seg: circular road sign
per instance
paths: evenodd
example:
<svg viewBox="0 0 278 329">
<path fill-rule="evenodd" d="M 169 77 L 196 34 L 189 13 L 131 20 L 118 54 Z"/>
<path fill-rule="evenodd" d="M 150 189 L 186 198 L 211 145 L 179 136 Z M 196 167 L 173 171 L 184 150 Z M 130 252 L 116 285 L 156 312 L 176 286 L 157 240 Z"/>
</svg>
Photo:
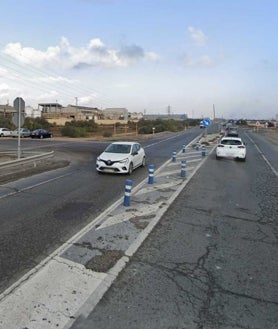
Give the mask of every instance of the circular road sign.
<svg viewBox="0 0 278 329">
<path fill-rule="evenodd" d="M 203 119 L 202 122 L 203 126 L 208 127 L 211 123 L 210 119 L 206 118 L 207 119 Z"/>
</svg>

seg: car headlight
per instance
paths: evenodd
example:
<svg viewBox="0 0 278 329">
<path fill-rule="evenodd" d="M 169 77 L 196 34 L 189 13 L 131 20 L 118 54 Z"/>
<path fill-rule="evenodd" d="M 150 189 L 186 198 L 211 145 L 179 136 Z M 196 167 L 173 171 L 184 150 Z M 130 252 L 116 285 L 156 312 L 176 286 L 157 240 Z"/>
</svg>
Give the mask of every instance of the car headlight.
<svg viewBox="0 0 278 329">
<path fill-rule="evenodd" d="M 119 163 L 124 164 L 128 164 L 129 160 L 129 158 L 125 158 L 125 159 L 119 161 Z"/>
</svg>

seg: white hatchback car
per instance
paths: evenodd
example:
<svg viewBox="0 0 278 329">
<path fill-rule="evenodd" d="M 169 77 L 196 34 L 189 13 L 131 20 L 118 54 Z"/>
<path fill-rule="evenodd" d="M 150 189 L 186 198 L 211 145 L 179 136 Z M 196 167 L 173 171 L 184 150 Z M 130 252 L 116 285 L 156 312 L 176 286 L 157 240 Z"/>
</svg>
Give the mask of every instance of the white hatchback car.
<svg viewBox="0 0 278 329">
<path fill-rule="evenodd" d="M 10 137 L 12 135 L 12 131 L 10 129 L 6 128 L 0 128 L 0 137 Z"/>
<path fill-rule="evenodd" d="M 96 161 L 96 169 L 98 172 L 111 173 L 116 173 L 131 174 L 134 169 L 141 166 L 144 167 L 145 165 L 145 152 L 141 145 L 137 142 L 114 142 L 107 146 L 103 153 L 100 154 Z"/>
<path fill-rule="evenodd" d="M 238 159 L 244 161 L 246 160 L 246 147 L 241 138 L 239 137 L 223 137 L 220 141 L 216 148 L 216 159 L 225 158 L 231 158 Z"/>
</svg>

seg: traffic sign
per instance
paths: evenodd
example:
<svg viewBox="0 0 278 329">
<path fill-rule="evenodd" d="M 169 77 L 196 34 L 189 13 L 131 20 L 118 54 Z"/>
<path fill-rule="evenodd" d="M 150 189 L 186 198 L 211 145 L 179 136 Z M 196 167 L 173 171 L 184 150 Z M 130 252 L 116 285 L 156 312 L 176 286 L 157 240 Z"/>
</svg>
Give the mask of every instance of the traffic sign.
<svg viewBox="0 0 278 329">
<path fill-rule="evenodd" d="M 209 127 L 207 126 L 211 125 L 211 122 L 209 118 L 205 118 L 207 119 L 203 119 L 201 122 L 204 127 Z"/>
<path fill-rule="evenodd" d="M 19 125 L 19 115 L 18 113 L 14 113 L 12 117 L 12 121 L 15 126 L 18 127 Z M 25 120 L 25 118 L 24 113 L 21 113 L 20 116 L 20 125 L 23 125 Z"/>
<path fill-rule="evenodd" d="M 24 120 L 25 120 L 24 116 L 25 108 L 25 102 L 22 97 L 17 97 L 14 101 L 14 108 L 16 111 L 17 112 L 13 114 L 13 116 L 12 120 L 15 125 L 19 128 L 24 124 Z"/>
<path fill-rule="evenodd" d="M 14 108 L 19 114 L 19 112 L 23 113 L 25 110 L 25 101 L 22 99 L 24 98 L 18 97 L 14 100 Z"/>
</svg>

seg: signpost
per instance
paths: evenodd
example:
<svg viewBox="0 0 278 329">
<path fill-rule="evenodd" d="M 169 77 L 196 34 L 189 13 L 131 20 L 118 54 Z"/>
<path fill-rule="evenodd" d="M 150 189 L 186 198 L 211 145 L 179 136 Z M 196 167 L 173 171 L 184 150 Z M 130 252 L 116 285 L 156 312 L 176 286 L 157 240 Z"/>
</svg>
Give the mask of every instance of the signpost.
<svg viewBox="0 0 278 329">
<path fill-rule="evenodd" d="M 203 119 L 201 122 L 202 125 L 206 128 L 211 125 L 211 122 L 209 118 L 205 118 L 207 119 Z"/>
<path fill-rule="evenodd" d="M 18 131 L 18 152 L 17 156 L 19 160 L 21 156 L 21 149 L 20 138 L 21 138 L 20 134 L 21 124 L 24 123 L 24 116 L 23 114 L 25 110 L 25 102 L 22 97 L 17 97 L 14 101 L 13 106 L 14 104 L 14 109 L 16 110 L 15 117 L 14 115 L 13 121 L 14 123 L 17 127 Z M 16 122 L 14 122 L 14 121 L 18 121 Z"/>
</svg>

